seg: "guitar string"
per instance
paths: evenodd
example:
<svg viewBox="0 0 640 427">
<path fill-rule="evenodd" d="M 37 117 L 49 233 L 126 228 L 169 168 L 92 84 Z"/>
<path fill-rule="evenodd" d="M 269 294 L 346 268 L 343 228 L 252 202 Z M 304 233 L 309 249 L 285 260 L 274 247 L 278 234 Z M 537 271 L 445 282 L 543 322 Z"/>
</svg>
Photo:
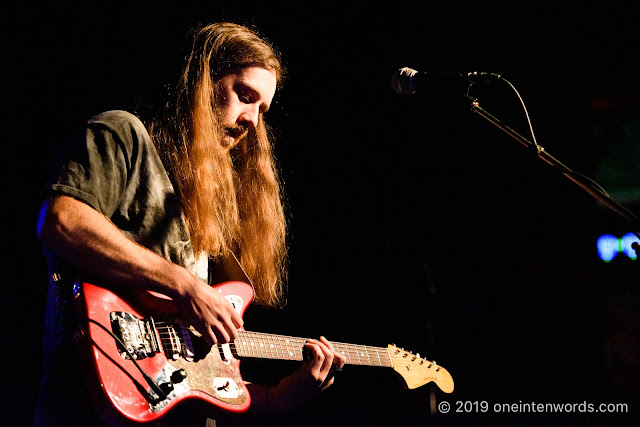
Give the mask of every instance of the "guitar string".
<svg viewBox="0 0 640 427">
<path fill-rule="evenodd" d="M 230 349 L 234 350 L 239 356 L 286 360 L 303 360 L 303 353 L 302 349 L 307 340 L 302 338 L 247 331 L 239 331 L 241 336 L 235 342 L 229 343 Z M 398 350 L 396 354 L 392 354 L 385 348 L 335 342 L 331 342 L 335 349 L 347 357 L 346 363 L 373 366 L 379 366 L 394 367 L 393 361 L 399 362 L 411 355 L 411 362 L 415 361 L 419 357 L 407 352 Z M 179 345 L 175 347 L 174 342 L 180 342 L 180 337 L 173 326 L 161 326 L 157 329 L 164 347 L 167 340 L 171 341 L 169 347 L 174 351 L 179 351 Z M 419 364 L 427 363 L 429 368 L 436 363 L 421 358 Z M 370 353 L 376 354 L 379 363 L 372 363 Z M 361 358 L 366 354 L 368 362 L 363 363 Z M 165 322 L 157 322 L 158 326 Z M 381 355 L 385 356 L 383 361 Z"/>
<path fill-rule="evenodd" d="M 295 347 L 291 349 L 291 345 L 302 346 L 307 340 L 299 338 L 260 333 L 254 333 L 242 330 L 240 340 L 230 344 L 237 349 L 253 355 L 277 352 L 278 356 L 283 357 L 285 353 L 290 357 L 303 354 Z M 337 351 L 341 351 L 346 356 L 351 359 L 358 358 L 360 362 L 362 357 L 366 356 L 369 365 L 384 365 L 380 353 L 388 356 L 388 349 L 368 346 L 340 343 L 332 343 Z M 166 327 L 170 331 L 164 334 L 160 331 L 161 335 L 169 335 L 172 342 L 174 338 L 171 327 Z M 376 355 L 380 363 L 375 363 L 371 362 L 371 352 Z M 243 334 L 245 339 L 249 341 L 240 343 Z M 258 347 L 255 346 L 255 341 L 258 341 Z M 385 362 L 390 358 L 385 357 Z"/>
<path fill-rule="evenodd" d="M 245 331 L 240 331 L 240 337 L 235 342 L 229 343 L 231 349 L 235 350 L 241 356 L 251 355 L 257 357 L 303 360 L 302 348 L 308 339 L 287 336 Z M 347 363 L 354 364 L 363 364 L 373 366 L 392 366 L 392 362 L 387 348 L 332 342 L 335 349 L 347 357 Z M 161 341 L 166 346 L 177 352 L 177 347 L 174 343 L 180 334 L 171 325 L 161 326 L 167 323 L 159 320 L 156 324 Z M 378 363 L 372 361 L 372 352 L 376 359 Z M 167 339 L 170 345 L 166 345 Z"/>
<path fill-rule="evenodd" d="M 306 341 L 305 339 L 285 336 L 277 336 L 269 334 L 253 333 L 245 331 L 238 340 L 231 344 L 236 348 L 252 354 L 275 352 L 291 356 L 295 354 L 303 354 L 297 347 L 302 347 Z M 346 356 L 361 358 L 364 354 L 360 349 L 364 346 L 345 344 L 333 343 L 337 350 L 347 351 Z M 368 353 L 372 351 L 379 353 L 380 349 L 369 347 L 364 350 Z"/>
<path fill-rule="evenodd" d="M 301 348 L 303 343 L 304 342 L 295 340 L 299 342 L 280 343 L 274 340 L 273 337 L 267 337 L 267 343 L 264 339 L 258 340 L 257 345 L 255 337 L 253 337 L 243 342 L 230 343 L 230 347 L 236 350 L 241 355 L 248 355 L 287 359 L 302 359 L 302 351 L 296 347 L 297 343 Z M 172 338 L 170 344 L 170 348 L 175 349 Z"/>
<path fill-rule="evenodd" d="M 263 351 L 282 350 L 295 350 L 295 347 L 291 349 L 289 345 L 303 345 L 307 340 L 303 338 L 292 337 L 260 333 L 254 333 L 246 331 L 240 331 L 241 337 L 233 344 L 247 351 Z M 332 342 L 337 351 L 345 351 L 355 354 L 359 357 L 364 356 L 373 352 L 378 355 L 382 352 L 383 354 L 388 353 L 386 348 L 382 348 L 352 344 Z M 159 332 L 162 337 L 168 335 L 172 340 L 176 333 L 171 326 L 164 327 L 169 332 L 163 332 L 159 327 Z M 259 348 L 253 347 L 256 341 L 261 344 Z M 249 343 L 244 342 L 240 344 L 243 340 Z M 264 346 L 265 342 L 269 345 Z"/>
<path fill-rule="evenodd" d="M 365 356 L 368 365 L 383 365 L 381 354 L 386 356 L 385 361 L 390 362 L 388 351 L 386 348 L 368 346 L 336 342 L 332 342 L 332 344 L 337 351 L 341 352 L 350 359 L 357 358 L 360 363 Z M 300 338 L 279 336 L 270 334 L 248 332 L 244 331 L 247 333 L 253 338 L 261 339 L 261 337 L 267 337 L 279 339 L 283 338 L 297 341 L 297 344 L 304 344 L 307 339 Z M 371 353 L 373 353 L 378 357 L 379 364 L 372 362 Z"/>
</svg>

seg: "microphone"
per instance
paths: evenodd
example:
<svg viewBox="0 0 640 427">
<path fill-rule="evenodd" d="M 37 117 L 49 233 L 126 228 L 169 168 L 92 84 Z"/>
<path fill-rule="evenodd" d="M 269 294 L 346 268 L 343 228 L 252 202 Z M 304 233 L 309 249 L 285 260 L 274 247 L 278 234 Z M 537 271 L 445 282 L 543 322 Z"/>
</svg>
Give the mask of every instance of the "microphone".
<svg viewBox="0 0 640 427">
<path fill-rule="evenodd" d="M 462 86 L 463 84 L 490 83 L 501 78 L 498 74 L 482 72 L 472 72 L 468 73 L 452 72 L 419 72 L 416 70 L 408 67 L 404 67 L 395 72 L 391 80 L 392 87 L 398 94 L 413 94 L 418 91 L 427 86 L 436 84 Z"/>
</svg>

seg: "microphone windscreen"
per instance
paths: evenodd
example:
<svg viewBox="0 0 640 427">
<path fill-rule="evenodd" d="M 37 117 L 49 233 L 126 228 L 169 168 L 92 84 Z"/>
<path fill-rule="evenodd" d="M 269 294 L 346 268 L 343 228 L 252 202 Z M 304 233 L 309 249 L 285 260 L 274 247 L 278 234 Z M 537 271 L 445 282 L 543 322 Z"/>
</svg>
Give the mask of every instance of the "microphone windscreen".
<svg viewBox="0 0 640 427">
<path fill-rule="evenodd" d="M 417 73 L 417 71 L 411 68 L 407 67 L 403 67 L 395 72 L 391 79 L 391 83 L 394 90 L 399 94 L 411 94 L 415 93 L 415 88 L 412 83 L 412 79 Z"/>
</svg>

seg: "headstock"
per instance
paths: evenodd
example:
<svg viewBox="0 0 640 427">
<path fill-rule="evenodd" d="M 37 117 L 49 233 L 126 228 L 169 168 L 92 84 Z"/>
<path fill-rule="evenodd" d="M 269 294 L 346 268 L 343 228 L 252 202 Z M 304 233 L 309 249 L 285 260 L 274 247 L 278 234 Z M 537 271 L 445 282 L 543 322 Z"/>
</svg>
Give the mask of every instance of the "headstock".
<svg viewBox="0 0 640 427">
<path fill-rule="evenodd" d="M 434 362 L 423 359 L 416 355 L 399 348 L 394 345 L 388 345 L 387 349 L 393 365 L 393 369 L 403 377 L 409 389 L 417 388 L 425 384 L 433 381 L 444 393 L 451 393 L 454 389 L 454 383 L 452 378 L 448 371 Z"/>
</svg>

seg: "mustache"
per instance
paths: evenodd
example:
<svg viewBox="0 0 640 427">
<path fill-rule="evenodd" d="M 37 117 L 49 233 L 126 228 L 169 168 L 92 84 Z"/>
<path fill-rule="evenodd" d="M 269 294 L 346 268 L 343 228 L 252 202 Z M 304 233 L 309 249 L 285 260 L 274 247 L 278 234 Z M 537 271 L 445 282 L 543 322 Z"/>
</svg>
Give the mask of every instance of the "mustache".
<svg viewBox="0 0 640 427">
<path fill-rule="evenodd" d="M 225 126 L 224 129 L 225 133 L 226 133 L 234 138 L 240 138 L 244 136 L 248 133 L 248 126 L 236 125 L 232 125 L 230 126 Z"/>
</svg>

